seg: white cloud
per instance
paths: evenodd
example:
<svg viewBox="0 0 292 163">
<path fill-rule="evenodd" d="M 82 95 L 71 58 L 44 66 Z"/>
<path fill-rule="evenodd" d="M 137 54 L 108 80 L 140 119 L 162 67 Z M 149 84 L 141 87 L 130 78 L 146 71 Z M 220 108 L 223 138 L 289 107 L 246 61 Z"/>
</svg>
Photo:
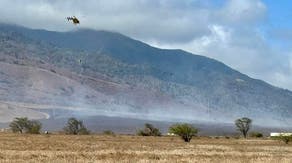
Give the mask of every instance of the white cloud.
<svg viewBox="0 0 292 163">
<path fill-rule="evenodd" d="M 292 89 L 292 76 L 291 63 L 292 53 L 285 52 L 283 55 L 283 50 L 278 50 L 269 43 L 259 29 L 259 24 L 264 23 L 268 10 L 266 5 L 260 0 L 220 0 L 223 2 L 215 4 L 213 0 L 112 0 L 89 0 L 85 1 L 79 0 L 29 0 L 25 1 L 21 0 L 0 0 L 0 22 L 5 22 L 19 24 L 34 28 L 42 28 L 61 31 L 77 28 L 66 21 L 65 17 L 74 15 L 80 18 L 81 22 L 81 27 L 117 31 L 135 38 L 163 48 L 181 48 L 197 54 L 208 56 L 219 60 L 236 69 L 253 77 L 259 78 L 281 87 Z"/>
<path fill-rule="evenodd" d="M 259 0 L 229 0 L 225 7 L 224 7 L 220 10 L 218 14 L 220 15 L 219 17 L 223 22 L 230 23 L 233 25 L 236 24 L 242 25 L 246 25 L 247 21 L 249 23 L 256 23 L 265 16 L 266 10 L 266 6 Z"/>
<path fill-rule="evenodd" d="M 190 42 L 186 43 L 164 44 L 163 43 L 151 42 L 156 46 L 166 48 L 179 47 L 195 54 L 199 54 L 207 56 L 222 61 L 226 64 L 238 70 L 251 76 L 252 77 L 261 79 L 266 81 L 274 85 L 285 88 L 292 89 L 292 75 L 291 62 L 292 54 L 285 54 L 282 52 L 269 46 L 265 41 L 264 37 L 258 34 L 256 30 L 240 30 L 228 27 L 216 25 L 209 26 L 210 31 L 213 31 L 209 35 L 196 38 Z"/>
</svg>

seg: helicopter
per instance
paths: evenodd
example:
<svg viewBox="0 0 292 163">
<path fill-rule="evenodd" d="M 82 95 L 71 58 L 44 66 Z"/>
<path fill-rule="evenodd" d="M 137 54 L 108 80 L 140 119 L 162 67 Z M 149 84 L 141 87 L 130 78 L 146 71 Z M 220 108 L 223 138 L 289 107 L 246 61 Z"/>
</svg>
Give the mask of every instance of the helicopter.
<svg viewBox="0 0 292 163">
<path fill-rule="evenodd" d="M 72 20 L 73 24 L 75 25 L 80 24 L 80 21 L 74 16 L 72 17 L 67 17 L 68 22 L 69 21 Z"/>
</svg>

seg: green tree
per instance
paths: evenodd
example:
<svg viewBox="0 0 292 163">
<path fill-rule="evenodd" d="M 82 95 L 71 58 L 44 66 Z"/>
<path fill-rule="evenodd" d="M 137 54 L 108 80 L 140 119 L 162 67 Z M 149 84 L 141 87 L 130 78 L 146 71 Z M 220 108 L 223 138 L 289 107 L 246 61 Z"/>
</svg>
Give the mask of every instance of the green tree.
<svg viewBox="0 0 292 163">
<path fill-rule="evenodd" d="M 244 118 L 237 119 L 235 122 L 235 126 L 236 125 L 238 131 L 239 131 L 243 134 L 244 138 L 247 138 L 248 132 L 250 129 L 251 128 L 252 120 L 246 117 L 242 117 Z"/>
<path fill-rule="evenodd" d="M 28 121 L 29 121 L 27 117 L 18 117 L 14 119 L 10 124 L 11 125 L 9 125 L 13 132 L 15 133 L 19 132 L 17 133 L 24 133 L 27 127 Z"/>
<path fill-rule="evenodd" d="M 193 126 L 189 124 L 185 123 L 183 124 L 176 124 L 172 125 L 169 129 L 169 133 L 171 133 L 181 136 L 182 139 L 186 142 L 190 142 L 193 136 L 194 136 L 198 133 L 198 129 L 197 129 Z"/>
<path fill-rule="evenodd" d="M 144 129 L 139 130 L 137 133 L 137 135 L 142 136 L 161 136 L 161 133 L 158 128 L 156 128 L 151 124 L 147 123 L 144 125 Z"/>
<path fill-rule="evenodd" d="M 27 117 L 17 117 L 19 118 L 15 118 L 10 124 L 10 127 L 14 133 L 26 133 L 35 134 L 39 134 L 42 126 L 40 122 L 38 121 L 29 120 Z"/>
<path fill-rule="evenodd" d="M 65 127 L 64 126 L 64 130 L 66 134 L 81 135 L 86 135 L 90 133 L 90 132 L 85 126 L 82 121 L 78 120 L 75 118 L 69 118 Z"/>
</svg>

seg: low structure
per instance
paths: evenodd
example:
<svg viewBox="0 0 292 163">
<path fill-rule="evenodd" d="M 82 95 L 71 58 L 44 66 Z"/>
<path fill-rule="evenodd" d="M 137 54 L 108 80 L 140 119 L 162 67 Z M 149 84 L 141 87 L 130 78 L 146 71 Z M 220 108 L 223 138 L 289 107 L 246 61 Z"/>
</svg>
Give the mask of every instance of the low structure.
<svg viewBox="0 0 292 163">
<path fill-rule="evenodd" d="M 292 136 L 292 133 L 270 133 L 271 138 L 272 137 L 285 136 Z"/>
<path fill-rule="evenodd" d="M 167 133 L 167 136 L 178 136 L 176 134 L 172 133 Z"/>
</svg>

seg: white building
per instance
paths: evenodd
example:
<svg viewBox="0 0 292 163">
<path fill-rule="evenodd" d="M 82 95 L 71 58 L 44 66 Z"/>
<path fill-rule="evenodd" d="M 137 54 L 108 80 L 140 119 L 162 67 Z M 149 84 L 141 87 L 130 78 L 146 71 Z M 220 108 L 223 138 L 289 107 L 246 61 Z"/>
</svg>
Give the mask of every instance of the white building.
<svg viewBox="0 0 292 163">
<path fill-rule="evenodd" d="M 283 136 L 292 136 L 292 133 L 270 133 L 271 138 L 272 137 Z"/>
</svg>

